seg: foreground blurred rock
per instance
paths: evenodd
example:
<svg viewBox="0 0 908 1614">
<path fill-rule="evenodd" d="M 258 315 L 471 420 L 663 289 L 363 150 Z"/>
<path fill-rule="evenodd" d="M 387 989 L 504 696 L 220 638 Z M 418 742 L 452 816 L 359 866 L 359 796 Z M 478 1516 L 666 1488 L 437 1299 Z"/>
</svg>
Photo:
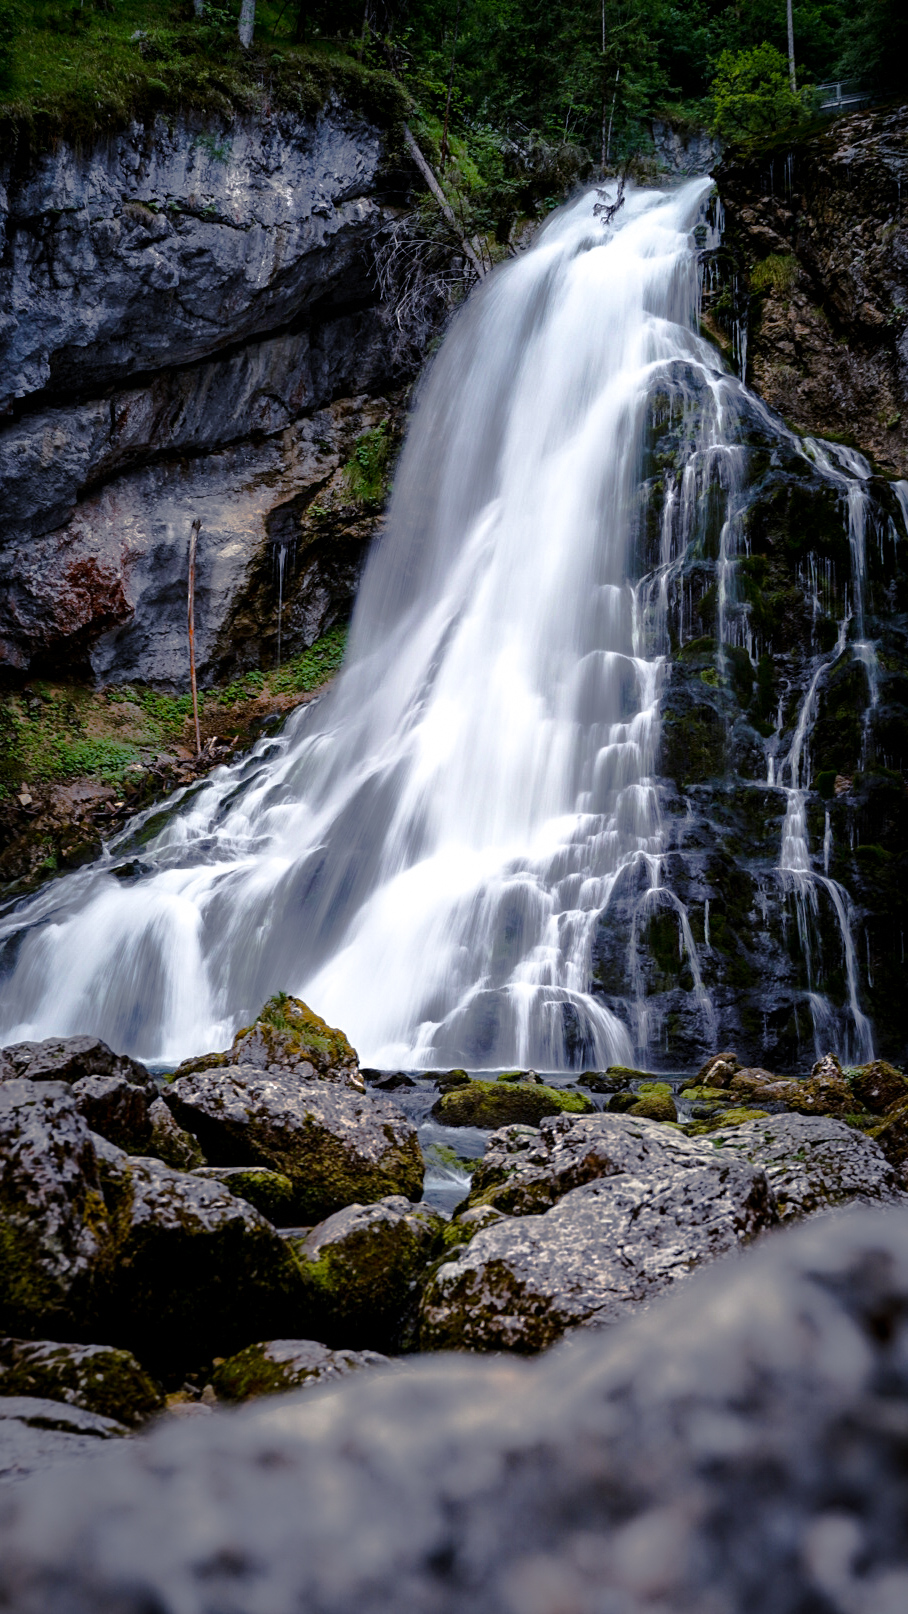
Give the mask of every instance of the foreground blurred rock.
<svg viewBox="0 0 908 1614">
<path fill-rule="evenodd" d="M 908 1394 L 908 1211 L 860 1211 L 775 1236 L 760 1249 L 699 1277 L 639 1320 L 564 1346 L 536 1363 L 441 1358 L 228 1415 L 218 1414 L 101 1450 L 95 1461 L 26 1482 L 8 1495 L 0 1522 L 0 1604 L 12 1614 L 69 1614 L 116 1609 L 117 1614 L 248 1614 L 314 1608 L 326 1614 L 730 1614 L 899 1614 L 908 1601 L 908 1470 L 904 1460 Z"/>
</svg>

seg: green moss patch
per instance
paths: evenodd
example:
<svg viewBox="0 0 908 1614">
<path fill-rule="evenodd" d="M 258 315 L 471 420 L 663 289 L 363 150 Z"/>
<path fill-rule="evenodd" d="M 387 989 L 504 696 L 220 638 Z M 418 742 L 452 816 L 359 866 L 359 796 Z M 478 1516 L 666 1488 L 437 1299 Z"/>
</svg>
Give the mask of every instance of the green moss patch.
<svg viewBox="0 0 908 1614">
<path fill-rule="evenodd" d="M 595 1107 L 585 1095 L 563 1091 L 540 1084 L 473 1081 L 440 1096 L 433 1109 L 433 1115 L 448 1126 L 473 1126 L 495 1130 L 509 1124 L 537 1125 L 545 1116 L 561 1112 L 580 1114 L 594 1113 Z"/>
</svg>

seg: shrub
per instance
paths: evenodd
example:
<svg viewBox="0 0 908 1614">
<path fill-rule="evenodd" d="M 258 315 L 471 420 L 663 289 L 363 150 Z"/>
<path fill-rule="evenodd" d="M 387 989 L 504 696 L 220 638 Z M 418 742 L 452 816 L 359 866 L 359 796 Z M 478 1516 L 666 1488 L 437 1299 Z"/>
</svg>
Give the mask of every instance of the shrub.
<svg viewBox="0 0 908 1614">
<path fill-rule="evenodd" d="M 772 44 L 764 42 L 752 48 L 733 53 L 726 50 L 720 55 L 711 88 L 714 131 L 723 138 L 733 143 L 775 136 L 798 125 L 811 108 L 813 96 L 810 90 L 795 92 L 790 87 L 788 61 Z"/>
</svg>

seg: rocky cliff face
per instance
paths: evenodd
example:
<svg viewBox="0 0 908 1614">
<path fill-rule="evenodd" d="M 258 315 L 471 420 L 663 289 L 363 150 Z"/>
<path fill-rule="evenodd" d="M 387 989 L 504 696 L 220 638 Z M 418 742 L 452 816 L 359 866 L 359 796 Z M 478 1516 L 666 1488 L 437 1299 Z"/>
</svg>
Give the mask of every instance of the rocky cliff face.
<svg viewBox="0 0 908 1614">
<path fill-rule="evenodd" d="M 186 123 L 139 125 L 88 151 L 61 146 L 21 173 L 8 162 L 0 195 L 0 393 L 6 421 L 0 432 L 0 662 L 10 667 L 83 666 L 100 682 L 131 679 L 184 687 L 188 673 L 185 612 L 188 535 L 193 518 L 201 519 L 196 590 L 197 656 L 201 679 L 257 662 L 277 637 L 277 551 L 285 547 L 285 647 L 301 649 L 348 611 L 374 522 L 306 520 L 307 508 L 332 485 L 357 436 L 395 412 L 386 392 L 401 383 L 370 272 L 369 243 L 395 199 L 386 133 L 336 104 L 307 125 L 288 115 L 237 123 L 221 138 Z"/>
<path fill-rule="evenodd" d="M 746 329 L 746 380 L 800 430 L 846 440 L 873 458 L 884 472 L 901 478 L 908 473 L 908 240 L 904 211 L 908 204 L 908 107 L 865 112 L 833 121 L 825 132 L 749 164 L 726 165 L 717 174 L 726 216 L 725 244 L 733 262 L 725 297 L 726 317 L 738 317 Z"/>
</svg>

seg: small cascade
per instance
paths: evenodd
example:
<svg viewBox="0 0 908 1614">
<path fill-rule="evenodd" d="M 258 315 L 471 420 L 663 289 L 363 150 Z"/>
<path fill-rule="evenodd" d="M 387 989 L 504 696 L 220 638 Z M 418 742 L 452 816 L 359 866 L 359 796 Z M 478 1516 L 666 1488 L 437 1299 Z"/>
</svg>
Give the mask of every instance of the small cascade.
<svg viewBox="0 0 908 1614">
<path fill-rule="evenodd" d="M 292 564 L 294 544 L 292 539 L 280 538 L 273 546 L 278 590 L 277 613 L 277 646 L 276 669 L 280 670 L 282 657 L 282 632 L 284 579 L 288 556 Z"/>
</svg>

